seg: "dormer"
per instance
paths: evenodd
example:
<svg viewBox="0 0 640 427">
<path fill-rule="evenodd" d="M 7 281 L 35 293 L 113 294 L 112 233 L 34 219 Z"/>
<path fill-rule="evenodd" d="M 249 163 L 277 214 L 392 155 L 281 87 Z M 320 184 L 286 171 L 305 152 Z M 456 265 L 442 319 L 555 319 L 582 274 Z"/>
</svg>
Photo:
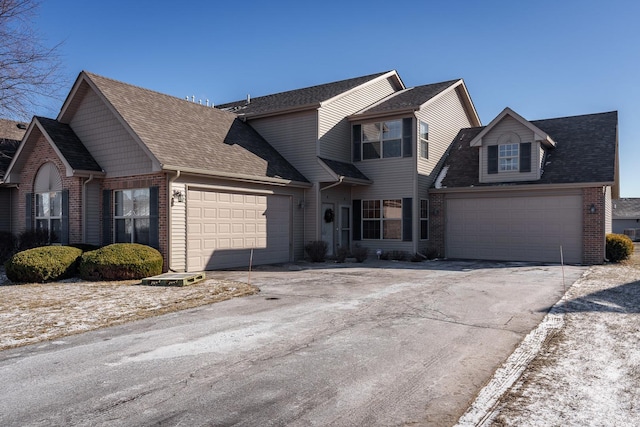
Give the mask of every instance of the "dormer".
<svg viewBox="0 0 640 427">
<path fill-rule="evenodd" d="M 474 138 L 470 142 L 471 147 L 479 147 L 479 183 L 488 183 L 532 181 L 539 180 L 542 176 L 545 153 L 556 146 L 555 142 L 549 135 L 515 112 L 507 107 Z"/>
</svg>

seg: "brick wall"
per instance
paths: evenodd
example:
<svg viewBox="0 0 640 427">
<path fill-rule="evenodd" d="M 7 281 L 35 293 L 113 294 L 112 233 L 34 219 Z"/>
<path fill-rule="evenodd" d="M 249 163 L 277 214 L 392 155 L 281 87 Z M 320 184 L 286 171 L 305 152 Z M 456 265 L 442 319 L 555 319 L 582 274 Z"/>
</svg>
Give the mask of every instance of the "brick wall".
<svg viewBox="0 0 640 427">
<path fill-rule="evenodd" d="M 605 258 L 605 194 L 602 187 L 591 187 L 582 189 L 583 203 L 582 215 L 583 219 L 583 263 L 588 265 L 595 264 L 602 264 Z M 592 204 L 595 209 L 595 213 L 591 213 Z"/>
<path fill-rule="evenodd" d="M 445 219 L 446 215 L 444 194 L 429 194 L 429 204 L 430 210 L 429 215 L 429 243 L 428 248 L 429 252 L 435 252 L 437 257 L 444 257 L 445 253 Z"/>
</svg>

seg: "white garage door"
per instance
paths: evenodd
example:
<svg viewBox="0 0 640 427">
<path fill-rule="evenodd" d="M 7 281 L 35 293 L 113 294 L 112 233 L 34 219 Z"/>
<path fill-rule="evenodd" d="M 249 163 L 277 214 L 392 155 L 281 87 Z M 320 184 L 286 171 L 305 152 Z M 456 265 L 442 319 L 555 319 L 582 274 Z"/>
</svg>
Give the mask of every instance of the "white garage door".
<svg viewBox="0 0 640 427">
<path fill-rule="evenodd" d="M 550 262 L 560 262 L 560 246 L 562 246 L 564 261 L 568 263 L 582 263 L 582 210 L 581 195 L 566 195 L 561 196 L 468 198 L 447 200 L 446 255 L 450 258 L 527 261 Z"/>
<path fill-rule="evenodd" d="M 291 202 L 289 196 L 232 193 L 200 190 L 189 190 L 187 200 L 187 271 L 209 270 L 245 266 L 249 266 L 251 249 L 253 248 L 253 265 L 287 262 L 290 260 L 290 232 Z"/>
</svg>

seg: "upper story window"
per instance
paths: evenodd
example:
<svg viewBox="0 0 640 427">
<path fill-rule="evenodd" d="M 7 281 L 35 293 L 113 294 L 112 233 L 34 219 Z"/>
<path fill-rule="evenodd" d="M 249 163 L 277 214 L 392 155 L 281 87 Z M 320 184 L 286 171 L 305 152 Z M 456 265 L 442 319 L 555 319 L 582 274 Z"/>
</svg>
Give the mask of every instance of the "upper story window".
<svg viewBox="0 0 640 427">
<path fill-rule="evenodd" d="M 149 245 L 150 209 L 150 191 L 148 187 L 143 189 L 123 190 L 115 191 L 115 213 L 114 217 L 115 239 L 116 243 L 137 243 Z"/>
<path fill-rule="evenodd" d="M 498 150 L 498 161 L 499 171 L 519 171 L 519 148 L 520 144 L 500 144 Z"/>
<path fill-rule="evenodd" d="M 428 158 L 428 151 L 429 129 L 429 125 L 421 120 L 420 123 L 420 131 L 419 129 L 420 145 L 419 149 L 420 151 L 420 157 L 424 158 Z"/>
<path fill-rule="evenodd" d="M 365 124 L 362 125 L 362 160 L 383 158 L 398 157 L 402 156 L 402 120 L 394 120 L 382 122 Z"/>
</svg>

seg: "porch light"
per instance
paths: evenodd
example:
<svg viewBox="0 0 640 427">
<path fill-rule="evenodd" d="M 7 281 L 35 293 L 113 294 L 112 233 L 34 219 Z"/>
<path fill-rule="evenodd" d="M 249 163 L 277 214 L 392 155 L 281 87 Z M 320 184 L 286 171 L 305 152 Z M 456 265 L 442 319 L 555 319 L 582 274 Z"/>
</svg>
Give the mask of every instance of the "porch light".
<svg viewBox="0 0 640 427">
<path fill-rule="evenodd" d="M 596 208 L 595 204 L 592 203 L 589 208 L 589 213 L 591 214 L 595 214 L 596 212 Z"/>
<path fill-rule="evenodd" d="M 179 202 L 183 202 L 184 200 L 184 193 L 180 190 L 173 190 L 172 198 L 173 200 L 177 200 Z"/>
</svg>

